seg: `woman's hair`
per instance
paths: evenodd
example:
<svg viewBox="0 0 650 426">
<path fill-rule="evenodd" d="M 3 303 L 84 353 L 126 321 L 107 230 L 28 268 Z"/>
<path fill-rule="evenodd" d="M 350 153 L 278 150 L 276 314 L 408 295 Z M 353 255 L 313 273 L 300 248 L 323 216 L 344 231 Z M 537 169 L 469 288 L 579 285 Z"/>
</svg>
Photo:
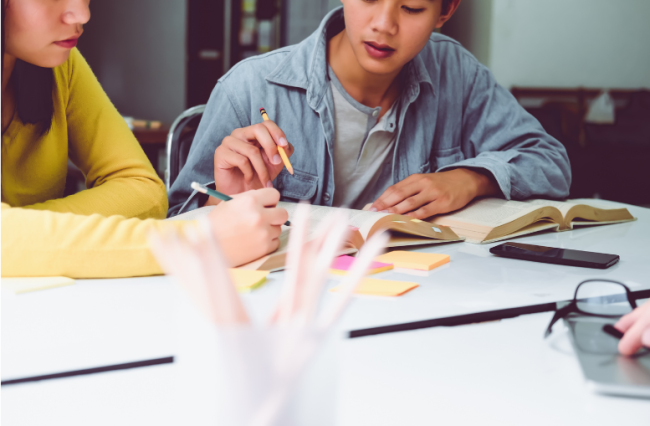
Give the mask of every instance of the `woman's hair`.
<svg viewBox="0 0 650 426">
<path fill-rule="evenodd" d="M 53 69 L 39 67 L 17 59 L 9 84 L 13 85 L 17 113 L 22 122 L 26 124 L 34 124 L 40 136 L 47 133 L 51 128 L 54 111 L 53 91 L 54 85 L 54 76 Z M 6 22 L 6 6 L 7 0 L 1 0 L 2 4 L 2 68 L 4 72 L 4 62 Z"/>
</svg>

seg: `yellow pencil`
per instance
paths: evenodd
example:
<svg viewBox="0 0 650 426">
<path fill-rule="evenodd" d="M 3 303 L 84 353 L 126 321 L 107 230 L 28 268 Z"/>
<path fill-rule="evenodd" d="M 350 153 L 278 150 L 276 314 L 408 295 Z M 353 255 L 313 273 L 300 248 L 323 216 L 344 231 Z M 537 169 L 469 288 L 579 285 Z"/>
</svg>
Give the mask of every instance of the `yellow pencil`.
<svg viewBox="0 0 650 426">
<path fill-rule="evenodd" d="M 285 166 L 291 175 L 295 174 L 294 173 L 293 168 L 285 151 L 282 146 L 278 146 L 278 150 L 281 158 Z M 269 118 L 264 108 L 260 108 L 260 112 L 264 121 L 268 121 L 270 119 Z"/>
</svg>

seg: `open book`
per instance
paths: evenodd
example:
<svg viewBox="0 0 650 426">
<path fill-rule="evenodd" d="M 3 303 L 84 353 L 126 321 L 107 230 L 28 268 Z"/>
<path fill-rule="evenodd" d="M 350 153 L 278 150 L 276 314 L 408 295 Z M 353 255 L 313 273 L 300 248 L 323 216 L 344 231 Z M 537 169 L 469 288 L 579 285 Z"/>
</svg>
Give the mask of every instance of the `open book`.
<svg viewBox="0 0 650 426">
<path fill-rule="evenodd" d="M 636 220 L 626 208 L 612 209 L 603 209 L 583 204 L 543 200 L 532 200 L 524 202 L 513 201 L 491 198 L 487 198 L 474 201 L 464 208 L 453 213 L 430 218 L 429 222 L 450 227 L 457 234 L 472 243 L 489 243 L 546 230 L 563 231 L 570 230 L 577 226 L 589 226 L 602 225 L 625 222 Z"/>
<path fill-rule="evenodd" d="M 349 209 L 349 224 L 359 230 L 352 232 L 345 248 L 341 254 L 351 254 L 357 252 L 368 238 L 378 231 L 388 229 L 391 233 L 391 237 L 387 247 L 397 247 L 436 244 L 463 240 L 448 227 L 437 224 L 432 224 L 405 216 L 356 210 Z M 290 227 L 283 226 L 283 231 L 280 237 L 280 246 L 275 252 L 262 258 L 239 268 L 270 271 L 282 269 L 285 264 Z M 316 231 L 321 221 L 335 212 L 339 208 L 310 205 L 310 226 L 308 239 L 315 236 Z M 214 207 L 204 207 L 176 216 L 170 220 L 192 220 L 207 214 Z M 292 220 L 297 204 L 281 202 L 277 204 L 288 211 L 290 220 Z"/>
<path fill-rule="evenodd" d="M 346 247 L 340 254 L 352 254 L 360 250 L 365 241 L 378 231 L 386 229 L 392 233 L 387 247 L 397 247 L 445 243 L 455 241 L 462 241 L 462 239 L 446 226 L 435 225 L 405 216 L 356 210 L 349 209 L 349 225 L 359 229 L 351 233 Z M 275 252 L 262 258 L 241 267 L 245 269 L 266 270 L 272 271 L 282 269 L 285 265 L 290 227 L 283 226 L 283 231 L 280 237 L 280 246 Z M 308 238 L 314 236 L 320 222 L 339 208 L 310 205 L 310 226 Z M 281 202 L 277 204 L 288 211 L 290 220 L 292 220 L 297 204 Z"/>
</svg>

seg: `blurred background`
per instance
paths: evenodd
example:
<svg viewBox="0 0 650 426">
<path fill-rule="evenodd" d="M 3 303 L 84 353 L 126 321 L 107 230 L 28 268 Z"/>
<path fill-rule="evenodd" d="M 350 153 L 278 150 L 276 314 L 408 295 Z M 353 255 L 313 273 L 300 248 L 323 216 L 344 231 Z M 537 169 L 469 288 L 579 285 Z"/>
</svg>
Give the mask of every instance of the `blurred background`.
<svg viewBox="0 0 650 426">
<path fill-rule="evenodd" d="M 545 129 L 565 145 L 571 158 L 574 179 L 571 198 L 602 198 L 650 207 L 650 23 L 650 0 L 463 0 L 456 14 L 441 32 L 457 40 L 493 72 L 498 82 L 509 90 L 525 108 L 539 119 Z M 235 64 L 245 58 L 299 42 L 313 32 L 328 11 L 340 5 L 339 0 L 93 0 L 90 5 L 92 17 L 78 46 L 121 115 L 145 121 L 135 121 L 134 133 L 162 177 L 165 169 L 165 143 L 168 129 L 177 116 L 190 107 L 206 103 L 217 80 Z M 70 192 L 77 185 L 73 171 L 70 180 Z"/>
</svg>

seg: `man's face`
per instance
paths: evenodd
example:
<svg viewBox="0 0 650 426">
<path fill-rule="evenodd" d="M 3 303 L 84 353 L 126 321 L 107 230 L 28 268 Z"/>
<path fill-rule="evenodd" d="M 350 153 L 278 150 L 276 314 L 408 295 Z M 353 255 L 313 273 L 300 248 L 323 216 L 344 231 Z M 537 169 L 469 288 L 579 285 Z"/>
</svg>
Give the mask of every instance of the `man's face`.
<svg viewBox="0 0 650 426">
<path fill-rule="evenodd" d="M 441 17 L 442 7 L 442 0 L 341 0 L 344 6 L 344 12 L 346 32 L 357 60 L 363 69 L 372 74 L 385 75 L 397 72 L 423 49 L 434 29 L 440 27 L 446 19 Z"/>
</svg>

